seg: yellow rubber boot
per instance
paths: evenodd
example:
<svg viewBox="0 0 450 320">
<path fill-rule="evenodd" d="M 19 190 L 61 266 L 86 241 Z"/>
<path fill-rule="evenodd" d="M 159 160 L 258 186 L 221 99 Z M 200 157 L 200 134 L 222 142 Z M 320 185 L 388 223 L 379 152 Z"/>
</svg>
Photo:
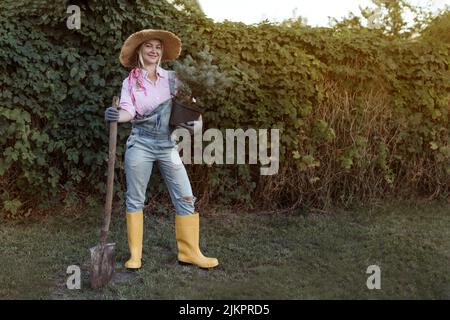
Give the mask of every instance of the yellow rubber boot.
<svg viewBox="0 0 450 320">
<path fill-rule="evenodd" d="M 127 269 L 137 269 L 141 268 L 142 249 L 143 235 L 143 210 L 131 213 L 127 212 L 126 215 L 127 224 L 127 228 L 129 247 L 131 255 L 130 259 L 124 264 Z"/>
<path fill-rule="evenodd" d="M 215 267 L 219 264 L 218 260 L 215 258 L 204 257 L 199 248 L 199 216 L 198 212 L 194 212 L 194 214 L 185 216 L 176 215 L 175 224 L 176 222 L 176 237 L 178 249 L 178 261 L 182 264 L 192 264 L 201 268 L 205 268 L 207 269 Z"/>
</svg>

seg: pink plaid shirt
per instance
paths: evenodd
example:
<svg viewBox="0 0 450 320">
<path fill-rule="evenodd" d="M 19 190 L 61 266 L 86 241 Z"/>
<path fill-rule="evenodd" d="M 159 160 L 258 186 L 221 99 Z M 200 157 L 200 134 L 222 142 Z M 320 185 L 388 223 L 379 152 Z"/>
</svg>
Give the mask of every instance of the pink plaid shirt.
<svg viewBox="0 0 450 320">
<path fill-rule="evenodd" d="M 137 115 L 143 115 L 150 112 L 163 102 L 171 98 L 169 84 L 168 71 L 158 66 L 157 71 L 157 80 L 153 83 L 148 77 L 148 70 L 140 69 L 143 88 L 138 86 L 138 81 L 134 78 L 127 77 L 123 82 L 120 100 L 120 107 L 130 113 L 133 119 Z M 132 92 L 131 94 L 129 84 L 133 85 Z M 179 80 L 175 77 L 176 83 Z"/>
</svg>

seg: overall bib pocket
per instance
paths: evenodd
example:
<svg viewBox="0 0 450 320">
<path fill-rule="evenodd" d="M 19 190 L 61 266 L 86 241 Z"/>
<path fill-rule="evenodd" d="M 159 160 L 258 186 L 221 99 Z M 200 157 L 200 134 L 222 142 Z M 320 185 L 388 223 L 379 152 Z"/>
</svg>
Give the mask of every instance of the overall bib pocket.
<svg viewBox="0 0 450 320">
<path fill-rule="evenodd" d="M 128 138 L 126 142 L 126 150 L 127 150 L 134 146 L 136 142 L 137 136 L 137 135 L 133 133 L 134 134 L 131 134 Z"/>
</svg>

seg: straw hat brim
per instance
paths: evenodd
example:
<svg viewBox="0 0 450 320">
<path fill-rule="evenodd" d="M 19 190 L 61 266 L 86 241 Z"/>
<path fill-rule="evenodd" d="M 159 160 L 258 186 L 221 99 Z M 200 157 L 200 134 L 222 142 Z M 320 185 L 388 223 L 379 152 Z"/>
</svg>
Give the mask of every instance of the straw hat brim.
<svg viewBox="0 0 450 320">
<path fill-rule="evenodd" d="M 136 50 L 143 42 L 158 38 L 163 44 L 163 54 L 160 61 L 168 61 L 175 60 L 181 54 L 181 40 L 173 33 L 165 30 L 145 29 L 132 34 L 128 37 L 121 48 L 120 59 L 121 64 L 126 67 L 133 67 L 137 65 L 137 54 Z"/>
</svg>

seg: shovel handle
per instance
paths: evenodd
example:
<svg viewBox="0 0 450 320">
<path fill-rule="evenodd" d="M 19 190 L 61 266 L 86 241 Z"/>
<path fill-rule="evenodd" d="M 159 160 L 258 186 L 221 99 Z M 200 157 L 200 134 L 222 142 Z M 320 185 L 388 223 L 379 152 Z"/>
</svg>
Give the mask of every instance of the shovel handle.
<svg viewBox="0 0 450 320">
<path fill-rule="evenodd" d="M 113 192 L 114 176 L 115 158 L 116 154 L 117 132 L 117 121 L 113 121 L 109 123 L 109 140 L 108 161 L 108 165 L 106 191 L 106 200 L 104 210 L 104 218 L 103 225 L 101 231 L 100 242 L 105 245 L 109 229 L 111 218 L 112 206 Z M 113 96 L 112 107 L 119 109 L 119 99 L 117 96 Z"/>
</svg>

